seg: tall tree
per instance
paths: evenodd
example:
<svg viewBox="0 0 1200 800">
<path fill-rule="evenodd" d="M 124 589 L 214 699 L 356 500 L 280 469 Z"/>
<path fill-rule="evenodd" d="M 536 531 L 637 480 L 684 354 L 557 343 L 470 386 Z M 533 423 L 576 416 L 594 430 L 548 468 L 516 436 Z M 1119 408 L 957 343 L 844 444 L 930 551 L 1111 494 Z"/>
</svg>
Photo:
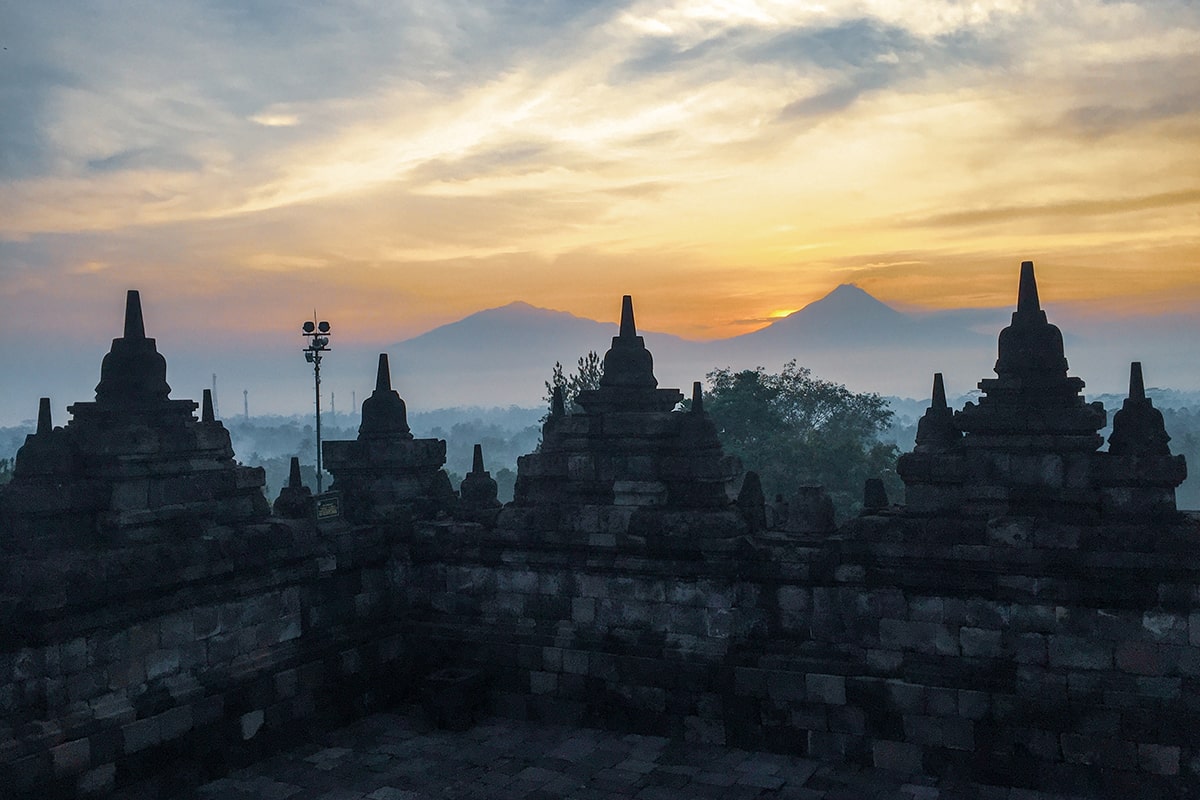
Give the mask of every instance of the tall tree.
<svg viewBox="0 0 1200 800">
<path fill-rule="evenodd" d="M 717 426 L 726 451 L 741 458 L 746 469 L 758 472 L 767 494 L 791 495 L 800 484 L 819 483 L 826 488 L 842 516 L 861 509 L 863 485 L 867 477 L 883 477 L 893 497 L 898 494 L 901 485 L 893 470 L 898 452 L 897 445 L 880 441 L 878 436 L 888 428 L 893 413 L 879 394 L 850 392 L 844 385 L 816 378 L 808 368 L 799 367 L 793 359 L 777 374 L 769 374 L 762 367 L 735 372 L 727 368 L 712 371 L 706 375 L 710 388 L 704 404 Z"/>
<path fill-rule="evenodd" d="M 545 383 L 546 393 L 544 400 L 549 408 L 554 388 L 562 386 L 567 413 L 576 413 L 583 410 L 574 402 L 580 391 L 598 389 L 603 372 L 603 361 L 596 351 L 589 351 L 586 355 L 579 357 L 575 372 L 565 373 L 561 362 L 556 362 L 553 369 L 551 379 Z"/>
</svg>

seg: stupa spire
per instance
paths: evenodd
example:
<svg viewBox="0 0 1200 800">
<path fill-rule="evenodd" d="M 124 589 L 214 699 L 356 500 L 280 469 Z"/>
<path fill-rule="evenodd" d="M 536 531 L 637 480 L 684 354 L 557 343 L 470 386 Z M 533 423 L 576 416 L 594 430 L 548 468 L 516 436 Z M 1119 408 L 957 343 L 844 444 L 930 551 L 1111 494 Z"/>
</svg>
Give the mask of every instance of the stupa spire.
<svg viewBox="0 0 1200 800">
<path fill-rule="evenodd" d="M 473 451 L 473 460 L 472 473 L 479 474 L 484 473 L 485 471 L 481 444 L 475 443 Z"/>
<path fill-rule="evenodd" d="M 386 353 L 379 354 L 375 392 L 384 392 L 392 390 L 388 357 Z"/>
<path fill-rule="evenodd" d="M 703 413 L 704 409 L 702 386 L 702 382 L 696 381 L 693 384 L 691 411 L 694 413 Z"/>
<path fill-rule="evenodd" d="M 1130 370 L 1129 393 L 1129 399 L 1135 401 L 1144 401 L 1146 398 L 1142 367 L 1141 362 L 1136 361 L 1131 363 Z"/>
<path fill-rule="evenodd" d="M 124 334 L 124 339 L 145 339 L 145 330 L 139 291 L 135 290 L 128 290 L 125 313 Z"/>
<path fill-rule="evenodd" d="M 933 379 L 933 385 L 931 401 L 931 408 L 938 409 L 944 409 L 948 407 L 944 385 L 943 374 L 939 372 L 934 374 Z"/>
<path fill-rule="evenodd" d="M 211 423 L 215 422 L 215 416 L 211 389 L 203 389 L 202 406 L 202 410 L 201 421 L 205 423 Z"/>
<path fill-rule="evenodd" d="M 564 395 L 562 387 L 557 385 L 552 389 L 551 410 L 551 415 L 556 417 L 566 415 Z"/>
<path fill-rule="evenodd" d="M 299 459 L 297 456 L 292 456 L 290 460 L 289 472 L 288 487 L 294 489 L 298 489 L 302 488 L 302 483 Z"/>
<path fill-rule="evenodd" d="M 624 295 L 622 299 L 622 307 L 620 321 L 619 336 L 622 338 L 631 338 L 637 336 L 632 300 L 631 295 Z"/>
<path fill-rule="evenodd" d="M 53 429 L 51 414 L 51 409 L 50 398 L 46 397 L 42 397 L 39 401 L 39 409 L 36 433 L 40 435 L 50 433 Z"/>
<path fill-rule="evenodd" d="M 1029 314 L 1041 311 L 1037 285 L 1034 269 L 1034 262 L 1025 260 L 1021 265 L 1018 295 L 1017 314 Z"/>
</svg>

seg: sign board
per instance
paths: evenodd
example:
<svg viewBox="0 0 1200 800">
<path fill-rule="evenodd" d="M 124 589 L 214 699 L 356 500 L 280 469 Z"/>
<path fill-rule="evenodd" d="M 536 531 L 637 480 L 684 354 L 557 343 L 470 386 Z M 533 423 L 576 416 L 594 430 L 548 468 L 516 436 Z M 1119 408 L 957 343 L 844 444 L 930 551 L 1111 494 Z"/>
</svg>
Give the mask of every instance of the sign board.
<svg viewBox="0 0 1200 800">
<path fill-rule="evenodd" d="M 340 492 L 327 492 L 316 496 L 316 518 L 318 522 L 324 521 L 328 521 L 340 518 L 342 514 L 341 504 L 342 498 Z"/>
</svg>

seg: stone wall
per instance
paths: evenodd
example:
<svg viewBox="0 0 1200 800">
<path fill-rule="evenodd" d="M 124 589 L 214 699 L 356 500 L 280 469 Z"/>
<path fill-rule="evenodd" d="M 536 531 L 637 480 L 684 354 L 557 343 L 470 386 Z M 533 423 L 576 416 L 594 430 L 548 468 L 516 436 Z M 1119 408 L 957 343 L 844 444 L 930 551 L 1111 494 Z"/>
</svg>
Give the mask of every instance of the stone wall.
<svg viewBox="0 0 1200 800">
<path fill-rule="evenodd" d="M 894 770 L 950 775 L 999 784 L 1131 796 L 1185 797 L 1200 791 L 1200 737 L 1192 723 L 1200 695 L 1200 570 L 1191 558 L 1200 528 L 1193 520 L 1172 526 L 1079 528 L 1019 518 L 975 523 L 866 517 L 829 538 L 666 541 L 627 535 L 590 541 L 549 527 L 524 535 L 451 524 L 421 526 L 414 542 L 412 571 L 406 582 L 416 645 L 457 665 L 473 665 L 489 676 L 492 710 L 506 714 L 643 731 L 856 762 Z"/>
<path fill-rule="evenodd" d="M 344 525 L 274 522 L 204 531 L 162 530 L 125 542 L 98 542 L 90 549 L 44 554 L 6 550 L 0 562 L 0 769 L 11 796 L 47 798 L 104 795 L 134 784 L 137 796 L 159 796 L 254 758 L 317 727 L 337 724 L 389 701 L 408 683 L 409 653 L 395 617 L 391 537 L 381 529 L 352 531 Z"/>
</svg>

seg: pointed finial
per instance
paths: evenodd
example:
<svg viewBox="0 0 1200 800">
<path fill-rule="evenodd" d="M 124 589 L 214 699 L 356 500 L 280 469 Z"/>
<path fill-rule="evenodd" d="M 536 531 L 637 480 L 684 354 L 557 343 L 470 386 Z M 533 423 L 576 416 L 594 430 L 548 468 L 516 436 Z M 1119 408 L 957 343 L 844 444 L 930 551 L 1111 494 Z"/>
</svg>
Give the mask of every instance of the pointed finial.
<svg viewBox="0 0 1200 800">
<path fill-rule="evenodd" d="M 50 398 L 46 397 L 41 397 L 39 403 L 39 410 L 36 434 L 43 434 L 51 432 L 53 428 L 51 416 L 51 411 Z"/>
<path fill-rule="evenodd" d="M 691 409 L 692 413 L 703 413 L 704 409 L 703 400 L 702 383 L 696 380 L 693 384 L 692 400 Z"/>
<path fill-rule="evenodd" d="M 622 299 L 622 306 L 620 323 L 619 336 L 623 338 L 633 337 L 637 336 L 631 295 L 624 295 Z"/>
<path fill-rule="evenodd" d="M 1131 362 L 1129 390 L 1129 399 L 1140 401 L 1146 399 L 1143 375 L 1141 362 Z"/>
<path fill-rule="evenodd" d="M 1033 261 L 1026 261 L 1021 264 L 1017 309 L 1018 313 L 1026 312 L 1028 313 L 1040 311 L 1040 305 Z"/>
<path fill-rule="evenodd" d="M 392 390 L 388 357 L 386 353 L 380 353 L 379 358 L 375 391 L 378 392 L 386 392 Z"/>
<path fill-rule="evenodd" d="M 560 416 L 565 415 L 565 402 L 562 386 L 555 386 L 552 391 L 551 412 L 551 416 Z"/>
<path fill-rule="evenodd" d="M 290 460 L 288 487 L 295 489 L 302 488 L 302 484 L 299 459 L 297 456 L 292 456 Z"/>
<path fill-rule="evenodd" d="M 202 406 L 202 411 L 201 422 L 208 423 L 214 423 L 215 417 L 211 389 L 203 389 Z"/>
<path fill-rule="evenodd" d="M 485 471 L 481 444 L 474 444 L 472 473 L 481 474 Z"/>
<path fill-rule="evenodd" d="M 139 290 L 128 290 L 124 326 L 124 339 L 146 339 Z"/>
<path fill-rule="evenodd" d="M 947 402 L 943 379 L 943 374 L 939 372 L 934 374 L 932 396 L 931 407 L 937 409 L 943 409 L 947 408 Z"/>
</svg>

